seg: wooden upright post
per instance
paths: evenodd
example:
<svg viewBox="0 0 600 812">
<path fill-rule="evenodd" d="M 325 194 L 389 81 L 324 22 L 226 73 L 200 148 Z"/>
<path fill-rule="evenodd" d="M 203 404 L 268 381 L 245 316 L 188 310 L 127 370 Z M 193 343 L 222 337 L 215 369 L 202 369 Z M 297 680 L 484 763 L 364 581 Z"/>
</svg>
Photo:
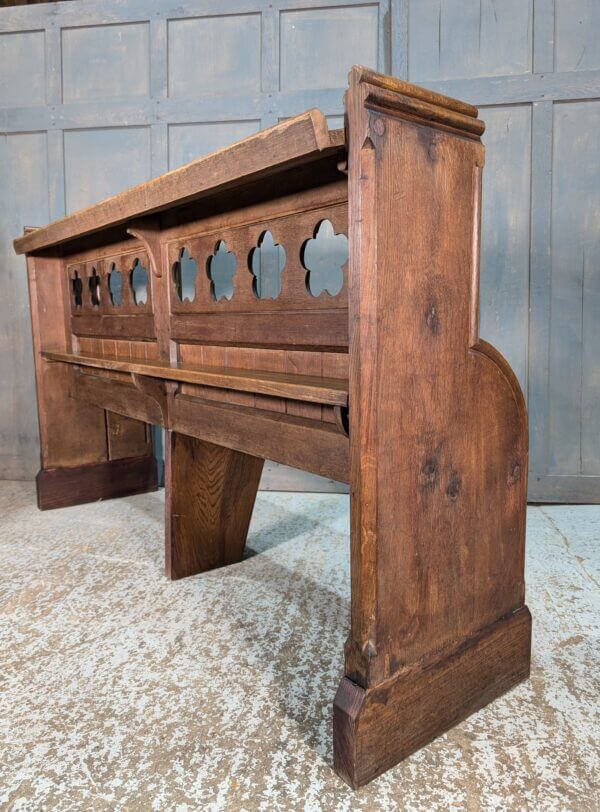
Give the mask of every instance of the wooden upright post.
<svg viewBox="0 0 600 812">
<path fill-rule="evenodd" d="M 43 509 L 62 507 L 157 489 L 156 463 L 143 425 L 126 417 L 118 417 L 99 408 L 70 398 L 73 369 L 44 359 L 42 353 L 49 350 L 70 351 L 72 347 L 69 321 L 70 305 L 67 275 L 61 257 L 29 255 L 27 262 L 37 394 L 41 466 L 36 478 L 38 508 Z"/>
<path fill-rule="evenodd" d="M 479 218 L 484 150 L 479 138 L 484 129 L 475 109 L 361 68 L 352 68 L 346 102 L 349 145 L 350 336 L 351 630 L 346 649 L 345 670 L 334 704 L 334 758 L 337 772 L 354 787 L 364 784 L 529 675 L 530 615 L 524 603 L 524 550 L 527 470 L 527 414 L 519 384 L 504 358 L 478 337 Z"/>
</svg>

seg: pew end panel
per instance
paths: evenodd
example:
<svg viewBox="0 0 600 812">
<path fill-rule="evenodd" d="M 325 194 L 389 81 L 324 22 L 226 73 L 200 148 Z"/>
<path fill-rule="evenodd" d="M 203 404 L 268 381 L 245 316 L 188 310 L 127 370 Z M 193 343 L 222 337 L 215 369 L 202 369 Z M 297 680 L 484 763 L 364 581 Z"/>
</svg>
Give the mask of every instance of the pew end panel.
<svg viewBox="0 0 600 812">
<path fill-rule="evenodd" d="M 527 414 L 521 390 L 507 362 L 477 335 L 481 178 L 485 152 L 479 138 L 484 129 L 473 108 L 424 93 L 417 99 L 403 84 L 361 68 L 352 69 L 345 108 L 349 125 L 349 284 L 350 366 L 349 374 L 352 586 L 351 629 L 346 647 L 345 674 L 334 705 L 334 755 L 337 770 L 353 787 L 363 784 L 527 676 L 530 656 L 530 615 L 524 604 L 524 553 L 527 468 Z"/>
</svg>

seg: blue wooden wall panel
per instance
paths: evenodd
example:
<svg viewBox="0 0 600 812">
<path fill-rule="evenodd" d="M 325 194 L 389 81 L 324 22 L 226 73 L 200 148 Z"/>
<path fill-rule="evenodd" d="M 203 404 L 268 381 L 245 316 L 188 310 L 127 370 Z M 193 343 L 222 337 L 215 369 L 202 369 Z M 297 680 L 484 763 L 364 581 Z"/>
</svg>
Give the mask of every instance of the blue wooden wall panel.
<svg viewBox="0 0 600 812">
<path fill-rule="evenodd" d="M 280 17 L 280 90 L 314 89 L 344 86 L 349 65 L 363 64 L 369 67 L 378 67 L 378 26 L 379 6 L 370 5 L 283 11 Z"/>
<path fill-rule="evenodd" d="M 556 71 L 579 71 L 600 69 L 600 2 L 596 0 L 556 0 L 556 12 L 555 35 L 556 42 L 555 67 Z"/>
<path fill-rule="evenodd" d="M 261 14 L 245 14 L 169 21 L 168 26 L 168 94 L 174 98 L 187 98 L 209 94 L 232 94 L 253 93 L 261 90 Z"/>
<path fill-rule="evenodd" d="M 480 332 L 488 341 L 499 347 L 515 371 L 524 390 L 527 390 L 528 346 L 531 149 L 531 109 L 529 105 L 482 109 L 481 114 L 486 122 L 484 141 L 486 149 L 485 179 L 492 178 L 493 182 L 484 182 L 482 214 L 480 301 Z"/>
<path fill-rule="evenodd" d="M 148 95 L 150 71 L 149 23 L 131 23 L 124 25 L 93 26 L 62 29 L 62 85 L 64 102 L 103 100 L 123 97 Z"/>
<path fill-rule="evenodd" d="M 0 135 L 0 192 L 3 196 L 0 220 L 0 473 L 7 478 L 26 478 L 32 474 L 31 463 L 38 456 L 37 415 L 33 387 L 34 374 L 26 275 L 22 258 L 17 258 L 12 250 L 13 234 L 22 232 L 23 225 L 41 223 L 49 217 L 46 132 Z"/>
<path fill-rule="evenodd" d="M 408 7 L 409 30 L 408 35 L 408 73 L 410 80 L 415 82 L 481 76 L 523 74 L 532 70 L 532 0 L 411 0 Z"/>
<path fill-rule="evenodd" d="M 600 91 L 599 0 L 229 0 L 92 0 L 0 9 L 0 302 L 0 377 L 4 403 L 0 413 L 0 476 L 33 476 L 37 467 L 33 387 L 23 259 L 14 256 L 9 242 L 25 225 L 41 223 L 150 177 L 310 107 L 321 107 L 331 126 L 342 126 L 342 94 L 349 65 L 360 62 L 480 105 L 488 127 L 482 223 L 481 332 L 508 357 L 529 396 L 531 457 L 530 495 L 534 498 L 600 501 L 600 315 L 600 287 L 597 132 Z"/>
<path fill-rule="evenodd" d="M 549 470 L 562 475 L 575 471 L 585 475 L 596 473 L 600 468 L 600 290 L 600 172 L 598 157 L 600 122 L 600 101 L 554 105 L 553 185 L 552 194 L 552 278 L 549 389 L 550 399 Z"/>
<path fill-rule="evenodd" d="M 261 125 L 260 119 L 256 120 L 183 124 L 170 125 L 168 130 L 169 144 L 169 169 L 174 169 L 196 158 L 200 155 L 214 151 L 243 138 L 259 130 Z"/>
<path fill-rule="evenodd" d="M 148 127 L 124 127 L 114 128 L 64 131 L 64 161 L 66 208 L 69 213 L 117 193 L 133 185 L 149 180 L 151 176 L 150 132 Z"/>
<path fill-rule="evenodd" d="M 27 31 L 29 32 L 0 33 L 0 106 L 17 107 L 28 105 L 45 105 L 45 44 L 44 31 Z"/>
</svg>

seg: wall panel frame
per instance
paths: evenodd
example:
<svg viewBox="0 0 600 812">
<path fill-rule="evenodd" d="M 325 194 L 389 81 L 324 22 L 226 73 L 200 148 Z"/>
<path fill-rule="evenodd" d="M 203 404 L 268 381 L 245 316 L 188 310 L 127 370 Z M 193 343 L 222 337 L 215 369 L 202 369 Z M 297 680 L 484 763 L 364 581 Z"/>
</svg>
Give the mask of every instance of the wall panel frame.
<svg viewBox="0 0 600 812">
<path fill-rule="evenodd" d="M 600 96 L 600 55 L 597 0 L 297 0 L 82 0 L 0 9 L 0 215 L 0 249 L 3 262 L 0 277 L 0 328 L 5 349 L 0 354 L 1 402 L 14 405 L 0 410 L 0 477 L 32 478 L 37 468 L 37 440 L 26 297 L 22 259 L 13 255 L 10 242 L 24 225 L 37 225 L 115 189 L 102 159 L 77 190 L 76 158 L 107 139 L 107 130 L 115 133 L 130 171 L 116 172 L 124 184 L 155 176 L 196 155 L 316 105 L 339 127 L 346 68 L 358 61 L 480 106 L 491 150 L 484 178 L 481 321 L 482 335 L 495 343 L 517 370 L 528 401 L 530 420 L 530 500 L 600 502 L 599 413 L 597 397 L 600 374 L 600 250 L 598 244 L 598 152 L 590 147 Z M 195 37 L 172 35 L 189 30 L 209 32 L 216 51 L 203 67 L 201 83 L 181 68 L 197 54 L 185 55 Z M 337 488 L 337 484 L 267 465 L 265 483 L 282 487 Z M 44 161 L 43 173 L 31 184 L 19 148 L 31 141 L 30 169 Z M 303 63 L 306 41 L 324 52 L 318 61 L 311 49 Z M 585 244 L 585 262 L 575 256 L 577 242 Z M 572 207 L 578 217 L 575 227 L 563 215 Z M 566 148 L 569 138 L 577 140 L 574 150 Z M 323 72 L 314 74 L 317 61 L 323 62 Z M 246 37 L 243 22 L 254 21 Z M 124 83 L 123 70 L 133 73 Z"/>
</svg>

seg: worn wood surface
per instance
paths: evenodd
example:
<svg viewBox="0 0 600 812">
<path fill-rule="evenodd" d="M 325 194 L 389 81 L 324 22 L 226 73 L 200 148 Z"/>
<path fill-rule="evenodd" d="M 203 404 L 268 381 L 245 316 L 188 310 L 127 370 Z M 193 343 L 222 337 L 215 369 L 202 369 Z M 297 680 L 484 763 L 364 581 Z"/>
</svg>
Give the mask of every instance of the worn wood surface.
<svg viewBox="0 0 600 812">
<path fill-rule="evenodd" d="M 349 131 L 349 298 L 350 362 L 349 375 L 351 518 L 351 630 L 346 646 L 345 677 L 366 692 L 408 670 L 414 673 L 428 659 L 454 647 L 505 616 L 522 608 L 527 474 L 527 416 L 523 396 L 512 370 L 497 351 L 478 337 L 479 236 L 483 149 L 475 135 L 483 129 L 439 111 L 392 102 L 367 70 L 353 68 L 346 100 Z M 407 755 L 405 740 L 381 727 L 385 698 L 365 724 L 377 730 L 374 760 L 390 765 Z M 341 734 L 333 741 L 337 761 L 355 784 L 369 779 L 368 752 L 358 749 L 342 757 L 346 739 Z M 485 678 L 477 686 L 464 686 L 463 708 L 474 708 L 476 692 L 486 693 Z M 364 272 L 376 267 L 376 280 Z M 521 667 L 528 667 L 528 649 Z"/>
<path fill-rule="evenodd" d="M 350 484 L 351 528 L 351 627 L 345 650 L 345 673 L 336 702 L 335 767 L 354 786 L 363 784 L 528 674 L 530 619 L 524 603 L 525 504 L 527 481 L 527 413 L 518 380 L 501 354 L 479 336 L 478 313 L 483 123 L 472 107 L 355 66 L 345 98 L 348 150 L 332 178 L 331 165 L 315 162 L 313 149 L 304 152 L 310 184 L 292 200 L 287 185 L 265 197 L 250 180 L 264 141 L 250 138 L 237 158 L 240 205 L 204 215 L 201 208 L 180 209 L 195 188 L 186 186 L 163 217 L 127 219 L 115 245 L 111 223 L 86 246 L 87 225 L 64 239 L 61 256 L 51 260 L 61 304 L 48 314 L 32 300 L 34 321 L 43 338 L 38 361 L 66 378 L 53 389 L 59 402 L 94 411 L 106 420 L 105 457 L 134 453 L 147 439 L 143 420 L 166 428 L 166 571 L 174 579 L 240 560 L 264 458 Z M 278 129 L 273 167 L 296 146 L 296 129 Z M 310 273 L 330 272 L 315 307 Z M 222 168 L 209 158 L 203 164 L 216 172 L 234 172 L 225 149 Z M 330 253 L 324 257 L 313 243 L 324 227 Z M 219 251 L 226 276 L 217 278 L 210 269 Z M 39 391 L 41 413 L 51 404 L 43 387 Z M 111 286 L 120 271 L 128 290 Z M 142 318 L 151 324 L 147 336 L 136 328 Z M 118 320 L 118 336 L 101 325 Z M 54 348 L 49 337 L 58 331 L 63 345 Z M 114 211 L 110 199 L 95 211 Z M 148 267 L 141 275 L 139 256 Z"/>
<path fill-rule="evenodd" d="M 42 510 L 79 505 L 90 502 L 126 496 L 156 490 L 158 486 L 156 462 L 152 455 L 146 454 L 136 457 L 129 456 L 105 461 L 73 466 L 56 468 L 41 468 L 36 478 L 38 508 Z"/>
<path fill-rule="evenodd" d="M 346 678 L 341 681 L 334 703 L 333 727 L 335 744 L 334 761 L 336 772 L 354 788 L 364 785 L 430 741 L 510 689 L 529 676 L 531 637 L 531 617 L 526 607 L 496 622 L 463 643 L 445 656 L 439 656 L 414 668 L 401 671 L 387 681 L 367 690 Z"/>
<path fill-rule="evenodd" d="M 338 137 L 331 139 L 325 118 L 319 110 L 311 110 L 209 155 L 88 208 L 80 211 L 15 240 L 14 245 L 16 253 L 25 253 L 43 249 L 98 230 L 104 227 L 158 212 L 174 203 L 181 204 L 257 177 L 266 177 L 285 167 L 320 157 L 323 153 L 340 151 L 343 146 L 342 139 Z"/>
<path fill-rule="evenodd" d="M 165 439 L 165 471 L 166 493 L 165 507 L 166 545 L 165 567 L 167 576 L 173 580 L 241 561 L 264 460 L 172 431 L 167 431 Z"/>
<path fill-rule="evenodd" d="M 165 365 L 151 361 L 126 361 L 112 356 L 92 357 L 74 354 L 46 352 L 44 358 L 51 360 L 89 367 L 134 373 L 169 380 L 200 384 L 225 389 L 253 392 L 311 402 L 343 406 L 347 405 L 347 382 L 342 379 L 329 378 L 299 374 L 288 374 L 257 370 L 253 372 L 233 367 L 187 367 L 183 364 Z"/>
</svg>

